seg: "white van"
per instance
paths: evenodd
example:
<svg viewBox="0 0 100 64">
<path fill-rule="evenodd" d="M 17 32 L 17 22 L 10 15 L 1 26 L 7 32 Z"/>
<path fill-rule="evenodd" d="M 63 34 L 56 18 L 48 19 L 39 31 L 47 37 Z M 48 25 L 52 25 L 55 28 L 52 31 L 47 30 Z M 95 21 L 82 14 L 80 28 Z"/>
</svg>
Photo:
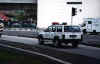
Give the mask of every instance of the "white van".
<svg viewBox="0 0 100 64">
<path fill-rule="evenodd" d="M 100 33 L 100 18 L 95 18 L 97 19 L 93 18 L 85 18 L 84 21 L 83 25 L 82 23 L 83 32 L 92 33 Z"/>
</svg>

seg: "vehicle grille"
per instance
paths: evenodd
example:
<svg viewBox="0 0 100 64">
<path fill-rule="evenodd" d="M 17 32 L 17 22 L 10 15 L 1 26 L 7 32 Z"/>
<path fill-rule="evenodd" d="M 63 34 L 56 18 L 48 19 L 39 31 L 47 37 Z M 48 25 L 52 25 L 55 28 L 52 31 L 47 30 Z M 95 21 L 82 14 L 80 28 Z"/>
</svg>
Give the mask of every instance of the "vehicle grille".
<svg viewBox="0 0 100 64">
<path fill-rule="evenodd" d="M 78 36 L 76 35 L 70 35 L 70 37 L 74 38 Z"/>
</svg>

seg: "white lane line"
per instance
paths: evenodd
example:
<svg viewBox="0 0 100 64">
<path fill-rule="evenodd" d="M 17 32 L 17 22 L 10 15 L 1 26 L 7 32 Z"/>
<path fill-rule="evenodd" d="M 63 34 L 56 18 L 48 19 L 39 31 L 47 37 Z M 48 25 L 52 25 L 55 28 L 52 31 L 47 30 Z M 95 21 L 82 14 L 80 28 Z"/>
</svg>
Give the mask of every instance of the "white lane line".
<svg viewBox="0 0 100 64">
<path fill-rule="evenodd" d="M 17 48 L 12 46 L 1 44 L 0 45 L 0 46 L 5 47 L 11 48 L 17 50 L 29 53 L 34 54 L 41 56 L 43 56 L 52 60 L 54 60 L 63 64 L 73 64 L 68 62 L 67 62 L 54 57 L 40 53 L 34 51 L 24 50 L 26 49 Z"/>
</svg>

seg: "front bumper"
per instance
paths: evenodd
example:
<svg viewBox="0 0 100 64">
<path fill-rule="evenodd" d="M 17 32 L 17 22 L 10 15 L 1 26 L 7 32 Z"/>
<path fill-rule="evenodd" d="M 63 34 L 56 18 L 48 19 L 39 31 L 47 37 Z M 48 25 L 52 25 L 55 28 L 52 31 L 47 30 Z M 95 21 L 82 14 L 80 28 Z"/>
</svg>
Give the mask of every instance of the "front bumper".
<svg viewBox="0 0 100 64">
<path fill-rule="evenodd" d="M 78 41 L 82 41 L 82 39 L 61 39 L 61 41 L 73 42 Z"/>
</svg>

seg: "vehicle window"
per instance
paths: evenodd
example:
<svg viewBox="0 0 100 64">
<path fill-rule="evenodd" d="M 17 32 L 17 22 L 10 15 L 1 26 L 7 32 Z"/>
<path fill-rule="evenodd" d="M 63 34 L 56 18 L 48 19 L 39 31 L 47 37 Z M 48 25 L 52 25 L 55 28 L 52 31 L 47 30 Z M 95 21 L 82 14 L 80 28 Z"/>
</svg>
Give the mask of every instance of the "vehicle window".
<svg viewBox="0 0 100 64">
<path fill-rule="evenodd" d="M 47 28 L 49 29 L 47 30 L 52 31 L 52 27 L 51 26 Z"/>
<path fill-rule="evenodd" d="M 51 26 L 49 27 L 43 31 L 48 32 L 52 31 L 52 27 Z"/>
<path fill-rule="evenodd" d="M 80 32 L 81 31 L 79 27 L 80 26 L 64 26 L 64 32 Z"/>
<path fill-rule="evenodd" d="M 58 26 L 57 28 L 57 32 L 62 32 L 62 26 Z"/>
<path fill-rule="evenodd" d="M 92 22 L 90 21 L 88 21 L 88 24 L 92 24 Z"/>
<path fill-rule="evenodd" d="M 52 32 L 56 32 L 56 26 L 53 26 L 52 28 Z"/>
</svg>

